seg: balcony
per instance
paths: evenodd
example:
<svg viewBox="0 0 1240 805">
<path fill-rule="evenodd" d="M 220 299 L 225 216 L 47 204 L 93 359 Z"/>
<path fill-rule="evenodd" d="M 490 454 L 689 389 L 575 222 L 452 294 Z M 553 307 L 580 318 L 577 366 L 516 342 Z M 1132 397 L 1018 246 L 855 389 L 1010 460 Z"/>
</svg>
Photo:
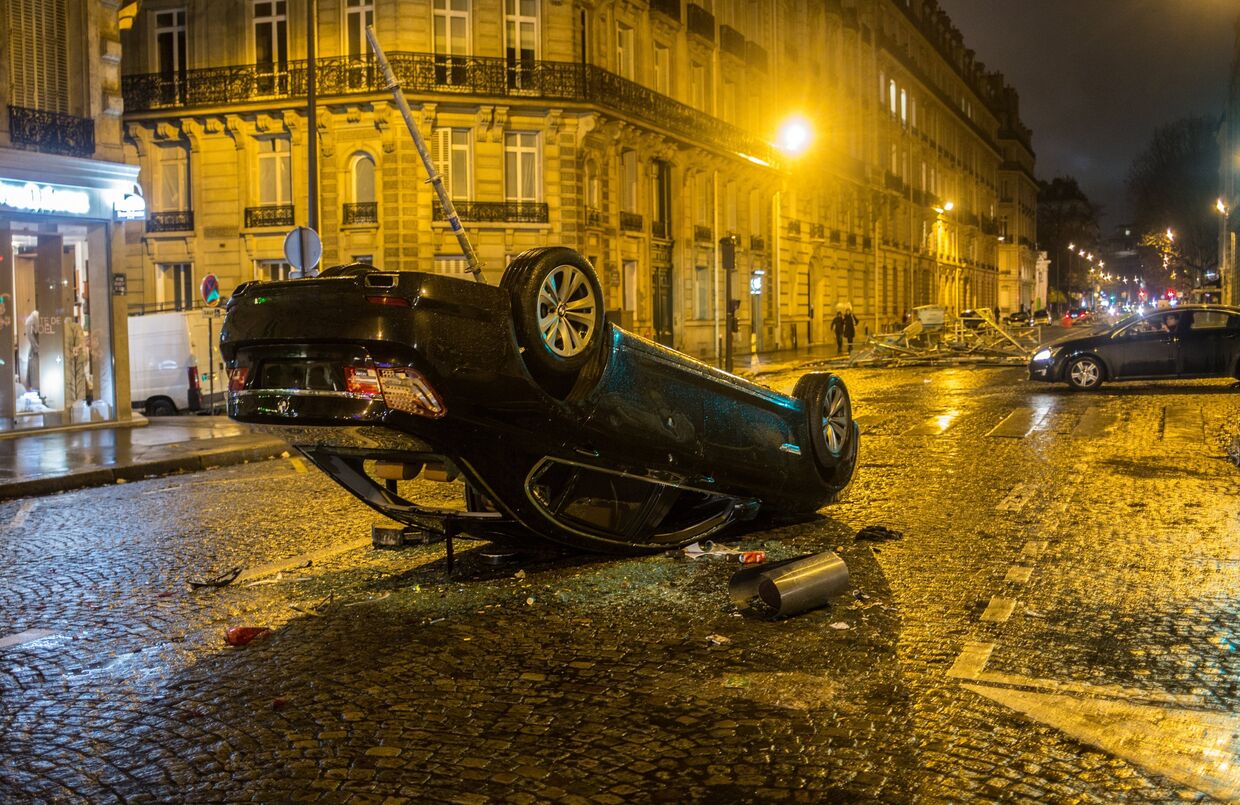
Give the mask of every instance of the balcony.
<svg viewBox="0 0 1240 805">
<path fill-rule="evenodd" d="M 651 9 L 667 16 L 679 22 L 681 18 L 681 4 L 680 0 L 651 0 L 650 5 Z"/>
<path fill-rule="evenodd" d="M 754 235 L 750 235 L 750 251 L 766 251 L 766 241 L 762 236 Z"/>
<path fill-rule="evenodd" d="M 906 189 L 905 182 L 897 175 L 890 171 L 885 171 L 885 185 L 886 189 L 903 194 Z"/>
<path fill-rule="evenodd" d="M 670 239 L 671 235 L 671 226 L 669 221 L 656 219 L 651 221 L 651 232 L 654 237 L 665 239 Z"/>
<path fill-rule="evenodd" d="M 191 232 L 194 228 L 194 214 L 192 210 L 149 212 L 145 224 L 145 231 L 153 233 L 166 232 Z"/>
<path fill-rule="evenodd" d="M 738 31 L 727 24 L 719 26 L 720 44 L 722 50 L 742 60 L 746 59 L 746 41 L 743 35 Z"/>
<path fill-rule="evenodd" d="M 694 241 L 700 243 L 710 243 L 713 239 L 713 233 L 711 227 L 700 225 L 694 225 Z"/>
<path fill-rule="evenodd" d="M 699 36 L 713 43 L 715 42 L 715 18 L 709 11 L 695 3 L 690 2 L 687 7 L 687 26 L 689 33 Z"/>
<path fill-rule="evenodd" d="M 802 229 L 801 221 L 795 219 L 786 219 L 786 225 L 787 231 L 789 235 L 800 236 Z"/>
<path fill-rule="evenodd" d="M 603 226 L 603 214 L 601 210 L 591 207 L 585 208 L 585 223 L 587 227 L 599 228 Z"/>
<path fill-rule="evenodd" d="M 86 157 L 93 156 L 95 149 L 94 121 L 65 114 L 11 105 L 7 108 L 9 112 L 9 130 L 11 143 L 18 148 L 52 154 Z"/>
<path fill-rule="evenodd" d="M 768 72 L 768 56 L 765 49 L 753 41 L 746 41 L 746 60 L 748 65 L 763 72 Z"/>
<path fill-rule="evenodd" d="M 826 229 L 824 224 L 818 223 L 811 225 L 810 237 L 821 240 L 826 238 Z"/>
<path fill-rule="evenodd" d="M 436 54 L 392 51 L 387 55 L 397 79 L 408 96 L 425 95 L 501 98 L 505 97 L 586 103 L 631 116 L 695 142 L 704 142 L 722 150 L 750 155 L 775 165 L 780 160 L 769 144 L 749 132 L 597 66 L 570 62 L 525 60 L 513 64 L 503 57 L 454 57 L 449 62 Z M 289 61 L 274 78 L 270 66 L 254 65 L 211 67 L 184 71 L 176 93 L 167 93 L 167 76 L 157 73 L 127 75 L 121 80 L 127 118 L 165 110 L 223 106 L 261 101 L 290 101 L 299 106 L 306 95 L 306 61 Z M 364 94 L 389 96 L 385 81 L 370 59 L 327 57 L 316 60 L 317 91 L 320 98 Z M 765 51 L 751 42 L 746 43 L 747 60 L 752 64 L 758 52 L 765 71 Z M 689 5 L 707 14 L 713 42 L 714 19 L 699 6 Z"/>
<path fill-rule="evenodd" d="M 286 205 L 269 205 L 254 207 L 246 207 L 245 212 L 245 228 L 276 227 L 290 227 L 294 225 L 294 205 L 288 204 Z"/>
<path fill-rule="evenodd" d="M 644 220 L 642 214 L 624 211 L 620 211 L 620 229 L 623 231 L 640 232 L 644 230 Z"/>
<path fill-rule="evenodd" d="M 344 203 L 342 209 L 342 225 L 350 225 L 378 224 L 378 202 L 360 202 L 358 203 Z"/>
<path fill-rule="evenodd" d="M 548 204 L 542 202 L 524 202 L 514 201 L 492 202 L 466 201 L 453 201 L 458 216 L 461 220 L 484 223 L 525 223 L 544 224 L 549 222 Z M 448 220 L 441 206 L 435 201 L 432 211 L 432 220 L 440 222 Z"/>
</svg>

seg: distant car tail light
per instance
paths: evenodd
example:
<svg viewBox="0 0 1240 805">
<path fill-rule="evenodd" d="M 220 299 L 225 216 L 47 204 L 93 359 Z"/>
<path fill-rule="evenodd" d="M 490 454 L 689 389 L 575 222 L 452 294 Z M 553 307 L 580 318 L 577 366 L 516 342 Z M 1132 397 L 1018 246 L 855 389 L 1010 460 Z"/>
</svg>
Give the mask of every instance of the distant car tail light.
<svg viewBox="0 0 1240 805">
<path fill-rule="evenodd" d="M 372 367 L 346 366 L 344 372 L 346 391 L 351 393 L 374 397 L 381 397 L 382 393 L 377 370 Z"/>
<path fill-rule="evenodd" d="M 442 417 L 446 412 L 446 406 L 430 384 L 418 371 L 409 367 L 383 367 L 378 370 L 382 395 L 388 407 L 416 415 L 432 418 Z"/>
<path fill-rule="evenodd" d="M 196 366 L 189 366 L 187 370 L 188 374 L 189 388 L 195 392 L 201 392 L 201 381 Z"/>
<path fill-rule="evenodd" d="M 370 295 L 365 297 L 368 303 L 379 305 L 388 306 L 411 307 L 410 300 L 406 298 L 397 296 L 375 295 Z"/>
<path fill-rule="evenodd" d="M 235 367 L 229 371 L 229 383 L 228 390 L 231 392 L 238 392 L 244 390 L 248 374 L 248 367 Z"/>
</svg>

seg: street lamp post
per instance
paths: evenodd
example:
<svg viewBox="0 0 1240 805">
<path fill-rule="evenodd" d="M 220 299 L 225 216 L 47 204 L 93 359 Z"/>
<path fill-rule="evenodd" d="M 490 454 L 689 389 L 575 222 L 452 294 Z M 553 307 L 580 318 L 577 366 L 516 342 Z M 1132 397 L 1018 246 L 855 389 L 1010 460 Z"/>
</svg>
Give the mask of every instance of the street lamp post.
<svg viewBox="0 0 1240 805">
<path fill-rule="evenodd" d="M 1220 197 L 1216 203 L 1216 208 L 1222 216 L 1219 255 L 1219 273 L 1222 302 L 1226 304 L 1233 304 L 1233 270 L 1230 262 L 1234 257 L 1230 245 L 1229 216 L 1230 210 Z"/>
</svg>

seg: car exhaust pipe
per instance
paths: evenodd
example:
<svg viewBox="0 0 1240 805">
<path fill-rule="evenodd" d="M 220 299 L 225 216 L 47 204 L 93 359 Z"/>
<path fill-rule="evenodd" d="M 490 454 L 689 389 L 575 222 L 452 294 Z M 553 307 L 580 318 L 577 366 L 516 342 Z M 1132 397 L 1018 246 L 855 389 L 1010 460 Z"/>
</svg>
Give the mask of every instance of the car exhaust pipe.
<svg viewBox="0 0 1240 805">
<path fill-rule="evenodd" d="M 787 617 L 826 605 L 830 598 L 845 591 L 849 584 L 849 574 L 845 561 L 833 552 L 826 552 L 744 568 L 733 575 L 729 583 L 729 591 L 734 603 L 739 607 L 753 607 L 767 610 L 772 616 Z"/>
</svg>

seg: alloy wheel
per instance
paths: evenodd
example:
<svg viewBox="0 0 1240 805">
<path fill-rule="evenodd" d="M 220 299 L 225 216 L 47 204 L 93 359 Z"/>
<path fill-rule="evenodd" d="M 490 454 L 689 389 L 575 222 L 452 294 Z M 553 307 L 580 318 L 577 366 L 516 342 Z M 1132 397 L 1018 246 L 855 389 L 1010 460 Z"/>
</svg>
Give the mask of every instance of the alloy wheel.
<svg viewBox="0 0 1240 805">
<path fill-rule="evenodd" d="M 842 453 L 848 437 L 850 414 L 847 396 L 845 391 L 837 385 L 833 384 L 828 387 L 823 404 L 823 432 L 828 448 L 832 455 L 838 456 Z"/>
<path fill-rule="evenodd" d="M 565 358 L 577 356 L 591 344 L 596 322 L 596 311 L 600 302 L 587 275 L 576 266 L 563 264 L 551 270 L 544 279 L 539 290 L 537 308 L 537 326 L 544 344 L 553 353 Z"/>
<path fill-rule="evenodd" d="M 1099 383 L 1100 377 L 1100 368 L 1096 362 L 1088 359 L 1075 361 L 1070 368 L 1070 375 L 1072 383 L 1081 388 L 1091 388 Z"/>
</svg>

